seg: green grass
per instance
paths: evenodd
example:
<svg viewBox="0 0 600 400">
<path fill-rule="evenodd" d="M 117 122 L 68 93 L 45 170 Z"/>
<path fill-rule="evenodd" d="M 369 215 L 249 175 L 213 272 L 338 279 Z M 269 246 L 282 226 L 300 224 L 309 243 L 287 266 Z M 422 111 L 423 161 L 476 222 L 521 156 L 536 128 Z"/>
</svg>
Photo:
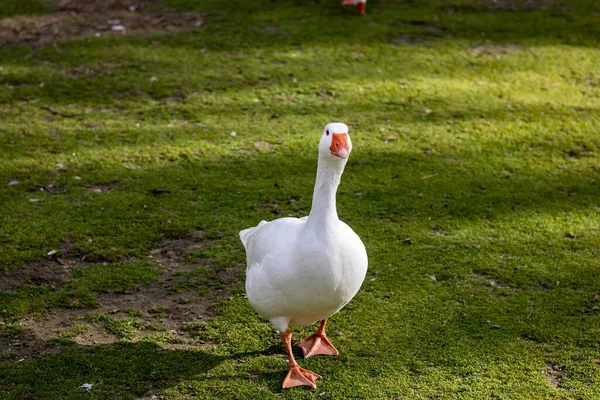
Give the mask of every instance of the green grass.
<svg viewBox="0 0 600 400">
<path fill-rule="evenodd" d="M 41 48 L 0 47 L 0 270 L 13 275 L 35 262 L 54 263 L 49 252 L 72 263 L 67 278 L 52 284 L 26 282 L 0 293 L 0 332 L 11 341 L 25 334 L 22 321 L 67 309 L 90 310 L 84 322 L 98 325 L 121 338 L 113 344 L 77 345 L 71 340 L 87 328 L 75 327 L 57 332 L 54 350 L 20 362 L 10 355 L 0 354 L 0 399 L 114 398 L 125 399 L 154 395 L 164 399 L 235 398 L 600 399 L 600 42 L 599 7 L 594 1 L 548 2 L 548 7 L 497 8 L 482 0 L 369 1 L 365 18 L 337 7 L 337 2 L 191 1 L 169 0 L 175 10 L 207 12 L 203 25 L 194 30 L 145 36 L 93 37 Z M 316 146 L 324 124 L 340 120 L 350 125 L 354 148 L 338 193 L 338 214 L 362 237 L 371 259 L 367 279 L 357 297 L 329 322 L 329 333 L 341 357 L 301 360 L 300 365 L 324 376 L 316 390 L 280 390 L 287 365 L 278 335 L 255 314 L 244 297 L 242 281 L 231 284 L 222 274 L 243 276 L 245 255 L 236 233 L 262 220 L 309 213 L 316 166 Z M 147 256 L 166 239 L 187 237 L 200 230 L 209 245 L 190 253 L 180 262 L 203 266 L 177 274 L 168 297 L 192 291 L 206 298 L 219 297 L 212 320 L 181 325 L 195 344 L 183 349 L 169 330 L 141 336 L 140 312 L 151 312 L 157 320 L 170 313 L 164 306 L 141 310 L 125 308 L 126 319 L 96 311 L 105 297 L 140 291 L 159 281 L 165 269 Z M 20 11 L 2 11 L 1 17 L 29 10 L 16 1 Z M 76 116 L 72 118 L 52 114 L 43 106 Z M 296 340 L 312 329 L 297 328 Z M 94 383 L 92 391 L 77 388 L 84 383 Z M 551 384 L 547 375 L 558 377 L 559 387 Z"/>
<path fill-rule="evenodd" d="M 26 15 L 37 15 L 42 14 L 48 10 L 49 2 L 42 0 L 2 0 L 2 7 L 0 7 L 0 18 L 13 17 L 17 16 L 18 17 Z"/>
<path fill-rule="evenodd" d="M 26 284 L 20 285 L 19 290 L 7 291 L 0 291 L 0 304 L 2 304 L 2 318 L 7 321 L 14 322 L 25 315 L 32 314 L 36 315 L 42 313 L 45 306 L 52 306 L 66 308 L 94 307 L 98 305 L 96 298 L 96 292 L 126 291 L 134 289 L 143 284 L 153 281 L 159 273 L 159 269 L 145 261 L 136 261 L 136 262 L 117 264 L 95 264 L 84 267 L 73 267 L 72 272 L 73 278 L 64 281 L 57 287 L 47 285 L 37 286 Z"/>
</svg>

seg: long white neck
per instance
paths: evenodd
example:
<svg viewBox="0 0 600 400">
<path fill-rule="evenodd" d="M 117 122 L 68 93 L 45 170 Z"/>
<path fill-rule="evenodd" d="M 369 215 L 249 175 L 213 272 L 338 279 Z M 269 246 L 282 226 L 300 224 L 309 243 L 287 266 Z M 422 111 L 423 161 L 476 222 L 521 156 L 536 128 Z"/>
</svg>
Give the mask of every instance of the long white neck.
<svg viewBox="0 0 600 400">
<path fill-rule="evenodd" d="M 333 222 L 338 220 L 336 205 L 336 193 L 346 162 L 346 160 L 324 156 L 326 157 L 319 157 L 316 179 L 314 190 L 311 210 L 308 221 L 311 223 L 323 224 L 329 222 Z"/>
</svg>

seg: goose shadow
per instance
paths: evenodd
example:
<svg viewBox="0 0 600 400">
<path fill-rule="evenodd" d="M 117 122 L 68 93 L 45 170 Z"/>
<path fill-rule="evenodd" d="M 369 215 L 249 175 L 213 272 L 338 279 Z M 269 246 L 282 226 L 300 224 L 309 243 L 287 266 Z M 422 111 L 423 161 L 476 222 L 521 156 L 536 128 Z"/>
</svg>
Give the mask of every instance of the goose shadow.
<svg viewBox="0 0 600 400">
<path fill-rule="evenodd" d="M 282 352 L 282 346 L 274 345 L 262 350 L 235 353 L 230 355 L 216 355 L 202 348 L 173 349 L 163 348 L 148 342 L 127 343 L 123 342 L 89 346 L 84 346 L 66 342 L 58 345 L 39 339 L 33 339 L 23 344 L 32 349 L 47 349 L 44 353 L 38 354 L 30 358 L 19 356 L 3 354 L 4 360 L 0 362 L 0 374 L 4 377 L 0 389 L 3 398 L 23 399 L 28 398 L 44 399 L 57 398 L 78 398 L 84 394 L 86 389 L 80 386 L 91 383 L 93 394 L 99 398 L 138 398 L 158 392 L 190 379 L 200 380 L 208 378 L 207 374 L 224 361 L 255 356 L 266 356 Z M 279 376 L 281 371 L 272 374 Z"/>
</svg>

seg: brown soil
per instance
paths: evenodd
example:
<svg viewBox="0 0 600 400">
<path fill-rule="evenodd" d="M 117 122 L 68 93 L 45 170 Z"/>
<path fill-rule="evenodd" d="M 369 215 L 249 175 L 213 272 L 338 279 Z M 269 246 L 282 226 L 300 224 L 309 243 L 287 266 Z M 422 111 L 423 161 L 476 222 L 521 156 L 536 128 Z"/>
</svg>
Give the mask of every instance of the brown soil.
<svg viewBox="0 0 600 400">
<path fill-rule="evenodd" d="M 149 256 L 152 258 L 159 264 L 168 269 L 176 269 L 180 271 L 188 270 L 193 267 L 193 264 L 185 264 L 185 258 L 188 253 L 198 251 L 211 245 L 214 242 L 205 238 L 204 232 L 200 231 L 192 235 L 192 237 L 169 239 L 165 239 L 161 244 L 159 248 L 151 251 Z"/>
<path fill-rule="evenodd" d="M 110 192 L 114 190 L 114 188 L 109 185 L 103 184 L 93 184 L 95 185 L 90 185 L 86 187 L 86 190 L 93 193 L 103 193 Z"/>
<path fill-rule="evenodd" d="M 521 50 L 521 47 L 518 45 L 502 45 L 494 44 L 490 42 L 486 42 L 485 44 L 478 46 L 474 46 L 469 48 L 469 52 L 479 55 L 492 56 L 492 57 L 497 56 L 510 54 L 515 53 Z"/>
<path fill-rule="evenodd" d="M 561 380 L 567 375 L 564 371 L 560 369 L 560 367 L 552 363 L 548 363 L 543 370 L 543 373 L 547 380 L 550 385 L 557 387 L 561 387 Z"/>
<path fill-rule="evenodd" d="M 203 14 L 190 12 L 182 13 L 170 12 L 163 7 L 159 0 L 146 1 L 136 0 L 49 0 L 50 7 L 54 12 L 39 16 L 18 16 L 10 18 L 0 19 L 0 46 L 13 45 L 23 45 L 42 46 L 85 37 L 112 35 L 142 34 L 159 31 L 174 31 L 199 27 L 203 22 Z"/>
<path fill-rule="evenodd" d="M 410 46 L 422 43 L 431 44 L 433 38 L 428 36 L 413 34 L 401 34 L 391 39 L 392 42 L 397 43 L 402 43 Z"/>
<path fill-rule="evenodd" d="M 192 337 L 183 329 L 187 323 L 205 321 L 214 314 L 211 307 L 214 301 L 230 296 L 228 290 L 210 290 L 207 295 L 202 296 L 192 290 L 178 293 L 172 289 L 183 279 L 183 273 L 200 268 L 213 268 L 218 279 L 228 287 L 239 281 L 239 268 L 219 269 L 206 259 L 200 264 L 186 262 L 188 253 L 200 250 L 211 245 L 212 241 L 204 238 L 203 232 L 199 232 L 190 237 L 164 240 L 159 248 L 151 251 L 148 257 L 164 268 L 164 272 L 157 282 L 127 293 L 97 293 L 96 297 L 100 306 L 95 309 L 51 309 L 46 311 L 46 316 L 32 317 L 19 322 L 25 332 L 17 339 L 0 334 L 0 353 L 5 357 L 16 359 L 38 356 L 56 350 L 58 346 L 46 341 L 58 337 L 57 331 L 67 331 L 82 325 L 86 327 L 86 331 L 72 338 L 77 344 L 85 346 L 113 343 L 119 339 L 117 335 L 107 331 L 101 322 L 93 323 L 86 320 L 85 316 L 90 312 L 107 314 L 117 319 L 130 318 L 128 311 L 135 310 L 140 314 L 134 317 L 140 319 L 143 325 L 138 331 L 138 336 L 133 340 L 140 339 L 145 335 L 155 333 L 168 333 L 174 339 L 174 343 L 165 344 L 165 348 L 193 347 Z M 38 285 L 59 285 L 62 281 L 71 277 L 70 267 L 82 265 L 78 259 L 66 258 L 60 262 L 54 260 L 29 264 L 23 271 L 0 272 L 0 290 L 10 290 L 24 283 Z"/>
<path fill-rule="evenodd" d="M 0 291 L 5 291 L 12 290 L 23 284 L 28 284 L 36 286 L 45 285 L 53 287 L 61 282 L 68 277 L 70 273 L 67 267 L 58 263 L 47 261 L 30 263 L 25 269 L 14 271 L 0 271 Z"/>
</svg>

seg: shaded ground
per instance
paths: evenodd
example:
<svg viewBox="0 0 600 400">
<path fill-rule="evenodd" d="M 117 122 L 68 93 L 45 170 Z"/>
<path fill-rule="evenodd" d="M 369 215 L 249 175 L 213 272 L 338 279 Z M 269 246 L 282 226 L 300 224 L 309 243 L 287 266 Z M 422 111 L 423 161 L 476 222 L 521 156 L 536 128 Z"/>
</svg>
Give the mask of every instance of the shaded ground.
<svg viewBox="0 0 600 400">
<path fill-rule="evenodd" d="M 191 12 L 184 13 L 168 12 L 159 1 L 111 0 L 56 0 L 50 1 L 46 5 L 52 12 L 39 16 L 19 16 L 0 20 L 0 45 L 6 46 L 25 45 L 42 46 L 87 37 L 100 37 L 106 35 L 117 35 L 132 34 L 136 35 L 167 31 L 172 32 L 183 29 L 188 29 L 201 26 L 203 21 L 203 14 Z"/>
<path fill-rule="evenodd" d="M 20 320 L 18 325 L 12 325 L 15 329 L 0 337 L 1 358 L 18 359 L 38 357 L 56 350 L 61 340 L 85 346 L 114 343 L 120 340 L 160 342 L 167 348 L 186 348 L 192 344 L 200 346 L 203 342 L 194 341 L 194 332 L 203 326 L 213 313 L 211 305 L 216 301 L 230 296 L 230 286 L 239 282 L 241 267 L 218 271 L 210 260 L 190 261 L 190 256 L 210 245 L 212 241 L 204 238 L 204 232 L 196 232 L 192 237 L 164 240 L 159 248 L 151 251 L 148 258 L 159 267 L 161 272 L 150 282 L 123 290 L 112 290 L 99 292 L 94 296 L 96 305 L 91 308 L 63 309 L 49 309 L 44 315 Z M 58 290 L 68 282 L 77 282 L 77 273 L 91 265 L 78 258 L 69 258 L 68 246 L 50 261 L 30 263 L 24 268 L 13 271 L 0 271 L 0 290 L 13 291 L 25 286 L 32 287 L 48 286 Z"/>
<path fill-rule="evenodd" d="M 370 1 L 364 18 L 334 2 L 269 1 L 59 2 L 9 1 L 0 11 L 0 152 L 0 399 L 120 398 L 219 398 L 600 399 L 600 247 L 600 202 L 600 99 L 598 3 L 590 1 Z M 350 125 L 354 148 L 338 194 L 338 214 L 362 237 L 371 259 L 368 276 L 358 297 L 330 321 L 329 336 L 342 355 L 336 359 L 319 357 L 299 362 L 323 376 L 316 391 L 279 389 L 287 366 L 278 335 L 252 311 L 243 292 L 244 253 L 236 233 L 263 220 L 309 213 L 316 161 L 315 144 L 325 123 L 339 119 Z M 294 339 L 307 335 L 312 328 L 297 328 Z"/>
</svg>

